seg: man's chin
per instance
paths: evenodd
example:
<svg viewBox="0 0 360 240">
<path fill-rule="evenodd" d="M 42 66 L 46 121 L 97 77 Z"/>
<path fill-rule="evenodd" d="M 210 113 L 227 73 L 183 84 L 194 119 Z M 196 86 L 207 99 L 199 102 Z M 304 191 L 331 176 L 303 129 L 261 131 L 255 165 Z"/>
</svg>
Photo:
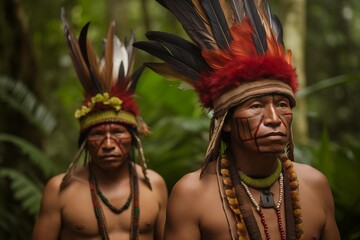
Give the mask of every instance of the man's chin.
<svg viewBox="0 0 360 240">
<path fill-rule="evenodd" d="M 280 154 L 284 152 L 285 148 L 285 144 L 281 143 L 277 144 L 272 143 L 274 144 L 262 145 L 258 146 L 258 149 L 260 153 L 269 154 Z"/>
<path fill-rule="evenodd" d="M 117 169 L 122 167 L 125 163 L 124 161 L 112 160 L 108 160 L 110 161 L 104 161 L 98 164 L 97 164 L 99 168 L 100 168 L 105 171 L 110 170 L 108 171 L 112 170 Z"/>
</svg>

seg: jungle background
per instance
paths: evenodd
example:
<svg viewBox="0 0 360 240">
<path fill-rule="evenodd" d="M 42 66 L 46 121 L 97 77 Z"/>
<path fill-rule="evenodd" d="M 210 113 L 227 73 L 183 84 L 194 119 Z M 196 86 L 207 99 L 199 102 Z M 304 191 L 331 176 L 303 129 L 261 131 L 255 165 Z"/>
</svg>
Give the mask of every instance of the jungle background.
<svg viewBox="0 0 360 240">
<path fill-rule="evenodd" d="M 180 26 L 173 17 L 154 0 L 109 0 L 105 1 L 69 0 L 1 0 L 0 9 L 0 239 L 14 240 L 30 239 L 32 228 L 38 212 L 43 187 L 50 177 L 65 170 L 77 151 L 78 123 L 73 117 L 75 109 L 81 105 L 82 91 L 67 53 L 60 18 L 60 8 L 65 7 L 67 17 L 77 37 L 84 23 L 91 21 L 89 36 L 100 55 L 101 40 L 105 36 L 110 19 L 116 21 L 116 33 L 122 39 L 130 34 L 131 29 L 135 30 L 137 40 L 145 40 L 144 33 L 149 30 L 158 30 L 185 35 Z M 302 0 L 271 0 L 272 9 L 283 23 L 286 47 L 292 49 L 301 85 L 298 95 L 298 106 L 295 110 L 294 134 L 296 161 L 312 164 L 327 176 L 333 192 L 336 208 L 336 218 L 343 239 L 360 239 L 360 110 L 360 68 L 360 0 L 329 1 L 325 0 L 310 1 Z M 154 133 L 142 139 L 149 167 L 159 172 L 166 180 L 169 192 L 176 181 L 186 173 L 200 167 L 207 146 L 209 118 L 207 112 L 199 106 L 197 96 L 190 90 L 180 89 L 178 81 L 168 81 L 146 69 L 138 85 L 138 102 L 142 116 Z M 154 60 L 146 54 L 137 50 L 137 63 Z"/>
</svg>

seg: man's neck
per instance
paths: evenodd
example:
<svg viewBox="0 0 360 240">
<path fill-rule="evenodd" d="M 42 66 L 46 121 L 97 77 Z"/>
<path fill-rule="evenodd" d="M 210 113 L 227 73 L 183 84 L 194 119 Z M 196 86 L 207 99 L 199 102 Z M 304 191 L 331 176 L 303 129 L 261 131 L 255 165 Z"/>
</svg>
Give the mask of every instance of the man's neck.
<svg viewBox="0 0 360 240">
<path fill-rule="evenodd" d="M 263 178 L 273 174 L 276 169 L 278 165 L 278 159 L 279 153 L 264 153 L 249 151 L 242 149 L 236 148 L 238 149 L 231 149 L 231 153 L 232 157 L 235 162 L 237 169 L 240 170 L 247 175 L 251 177 L 259 178 Z"/>
<path fill-rule="evenodd" d="M 129 162 L 127 162 L 116 168 L 108 169 L 104 169 L 100 168 L 93 163 L 90 163 L 90 167 L 92 172 L 95 176 L 96 177 L 98 182 L 104 184 L 114 184 L 124 179 L 129 178 L 130 173 L 129 172 Z"/>
</svg>

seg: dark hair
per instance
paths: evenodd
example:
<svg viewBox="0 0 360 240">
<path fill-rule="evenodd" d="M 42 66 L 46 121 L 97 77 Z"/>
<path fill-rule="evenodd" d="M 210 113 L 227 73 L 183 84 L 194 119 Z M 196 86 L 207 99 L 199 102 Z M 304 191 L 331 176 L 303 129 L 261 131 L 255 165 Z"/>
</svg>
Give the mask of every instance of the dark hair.
<svg viewBox="0 0 360 240">
<path fill-rule="evenodd" d="M 228 132 L 226 132 L 222 130 L 221 132 L 220 139 L 227 145 L 229 145 L 230 141 L 230 133 Z M 224 124 L 227 124 L 231 119 L 235 111 L 237 106 L 233 106 L 235 107 L 231 107 L 228 111 L 227 115 L 224 121 Z"/>
</svg>

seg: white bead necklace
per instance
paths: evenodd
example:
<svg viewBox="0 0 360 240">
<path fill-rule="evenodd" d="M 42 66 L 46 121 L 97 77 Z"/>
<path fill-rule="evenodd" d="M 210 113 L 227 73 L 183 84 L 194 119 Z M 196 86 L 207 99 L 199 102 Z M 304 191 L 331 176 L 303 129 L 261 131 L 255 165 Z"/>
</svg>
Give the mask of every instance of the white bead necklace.
<svg viewBox="0 0 360 240">
<path fill-rule="evenodd" d="M 280 187 L 279 192 L 279 197 L 278 202 L 274 207 L 278 210 L 279 210 L 282 202 L 283 196 L 283 175 L 284 174 L 280 173 L 279 182 Z M 254 198 L 249 189 L 247 185 L 242 181 L 241 182 L 241 183 L 244 187 L 250 199 L 258 212 L 260 211 L 261 207 Z"/>
<path fill-rule="evenodd" d="M 271 201 L 275 210 L 278 221 L 278 225 L 280 233 L 281 239 L 282 240 L 286 240 L 286 236 L 284 228 L 282 224 L 280 207 L 282 202 L 283 194 L 283 177 L 282 172 L 279 177 L 279 183 L 280 187 L 279 192 L 279 197 L 278 202 L 275 206 L 273 198 Z M 265 217 L 261 209 L 261 207 L 254 198 L 249 189 L 247 185 L 242 181 L 241 182 L 241 183 L 245 189 L 247 194 L 255 207 L 257 211 L 260 216 L 261 222 L 263 224 L 264 230 L 265 235 L 267 240 L 271 240 L 269 229 L 267 224 L 265 220 Z M 269 206 L 268 202 L 267 201 L 266 206 L 264 205 L 262 206 L 268 208 Z"/>
</svg>

